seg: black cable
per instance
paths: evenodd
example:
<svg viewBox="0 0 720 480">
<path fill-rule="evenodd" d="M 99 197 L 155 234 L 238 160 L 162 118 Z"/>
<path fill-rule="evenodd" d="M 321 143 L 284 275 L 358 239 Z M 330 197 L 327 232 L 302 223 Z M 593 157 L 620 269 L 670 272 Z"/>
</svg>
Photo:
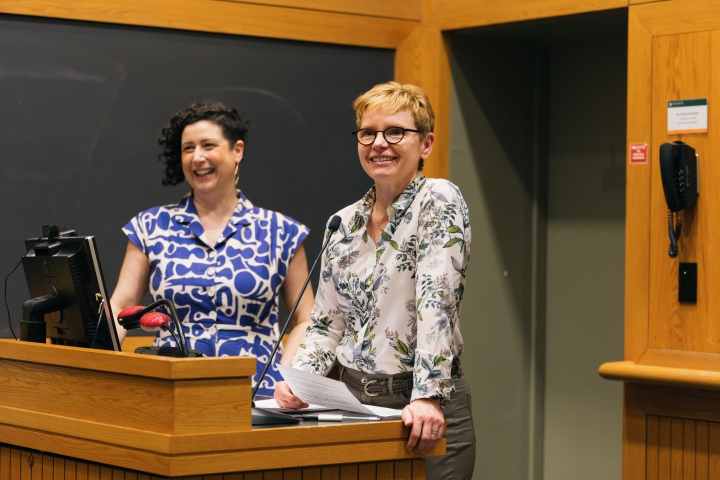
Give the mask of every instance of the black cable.
<svg viewBox="0 0 720 480">
<path fill-rule="evenodd" d="M 174 337 L 179 346 L 183 357 L 188 357 L 189 355 L 186 341 L 182 326 L 173 303 L 166 299 L 161 299 L 152 303 L 135 314 L 139 317 L 153 310 L 159 306 L 162 305 L 166 306 L 170 312 L 170 318 L 172 319 L 178 335 L 178 338 Z"/>
<path fill-rule="evenodd" d="M 251 393 L 251 401 L 254 408 L 254 398 L 268 370 L 271 366 L 276 353 L 283 337 L 304 294 L 304 292 L 311 279 L 311 277 L 317 266 L 323 253 L 330 243 L 331 237 L 338 229 L 341 221 L 339 216 L 334 216 L 331 220 L 326 237 L 321 249 L 320 253 L 315 260 L 303 285 L 300 290 L 300 294 L 297 298 L 278 337 L 277 341 L 266 362 L 264 368 L 257 381 Z"/>
<path fill-rule="evenodd" d="M 678 253 L 678 243 L 680 236 L 682 225 L 682 221 L 678 218 L 676 218 L 674 212 L 668 210 L 668 230 L 670 241 L 670 245 L 668 253 L 671 258 L 677 257 Z"/>
<path fill-rule="evenodd" d="M 181 344 L 179 339 L 177 335 L 175 334 L 170 326 L 166 324 L 163 324 L 162 329 L 167 331 L 170 333 L 177 345 L 179 345 Z"/>
<path fill-rule="evenodd" d="M 4 293 L 3 297 L 8 317 L 8 323 L 12 334 L 14 339 L 17 340 L 17 336 L 16 336 L 12 327 L 11 318 L 9 307 L 7 301 L 7 281 L 10 276 L 20 265 L 29 252 L 43 237 L 40 237 L 35 240 L 28 248 L 18 263 L 9 274 L 5 277 L 4 282 Z"/>
<path fill-rule="evenodd" d="M 98 315 L 99 316 L 98 321 L 95 327 L 95 329 L 90 347 L 91 349 L 95 347 L 94 346 L 99 330 L 99 327 L 103 316 L 104 310 L 103 308 L 105 300 L 102 296 L 100 296 L 101 300 Z"/>
</svg>

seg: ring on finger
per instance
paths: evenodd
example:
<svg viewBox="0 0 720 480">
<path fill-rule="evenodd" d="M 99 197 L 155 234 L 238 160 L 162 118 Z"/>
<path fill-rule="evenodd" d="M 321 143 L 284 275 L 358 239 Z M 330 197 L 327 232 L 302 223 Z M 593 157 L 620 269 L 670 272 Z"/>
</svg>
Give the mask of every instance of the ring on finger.
<svg viewBox="0 0 720 480">
<path fill-rule="evenodd" d="M 431 435 L 438 435 L 439 431 L 437 430 L 431 430 Z"/>
</svg>

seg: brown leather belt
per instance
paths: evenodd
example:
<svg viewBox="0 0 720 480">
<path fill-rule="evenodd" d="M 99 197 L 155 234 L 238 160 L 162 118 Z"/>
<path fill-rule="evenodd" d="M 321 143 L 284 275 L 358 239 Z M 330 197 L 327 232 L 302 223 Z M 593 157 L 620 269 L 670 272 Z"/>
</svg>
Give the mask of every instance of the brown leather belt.
<svg viewBox="0 0 720 480">
<path fill-rule="evenodd" d="M 392 392 L 403 392 L 412 390 L 413 384 L 413 379 L 412 375 L 404 374 L 388 375 L 387 378 L 379 380 L 365 377 L 360 380 L 355 378 L 347 372 L 348 368 L 343 368 L 342 381 L 347 385 L 357 391 L 362 392 L 369 396 L 385 395 L 390 393 L 390 384 L 392 376 Z M 453 361 L 451 371 L 451 375 L 455 375 L 460 371 L 457 362 Z M 401 375 L 406 378 L 394 378 Z"/>
</svg>

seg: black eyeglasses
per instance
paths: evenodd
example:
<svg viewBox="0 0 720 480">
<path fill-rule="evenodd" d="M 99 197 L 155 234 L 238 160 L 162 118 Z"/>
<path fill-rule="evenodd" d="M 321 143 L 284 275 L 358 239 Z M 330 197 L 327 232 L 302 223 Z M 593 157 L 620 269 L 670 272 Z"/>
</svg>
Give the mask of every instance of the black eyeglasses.
<svg viewBox="0 0 720 480">
<path fill-rule="evenodd" d="M 419 130 L 413 129 L 409 129 L 398 127 L 390 127 L 385 130 L 361 129 L 351 133 L 355 136 L 360 144 L 367 146 L 373 144 L 376 138 L 378 133 L 382 133 L 385 140 L 390 144 L 397 144 L 403 139 L 405 132 L 413 132 L 420 133 Z"/>
</svg>

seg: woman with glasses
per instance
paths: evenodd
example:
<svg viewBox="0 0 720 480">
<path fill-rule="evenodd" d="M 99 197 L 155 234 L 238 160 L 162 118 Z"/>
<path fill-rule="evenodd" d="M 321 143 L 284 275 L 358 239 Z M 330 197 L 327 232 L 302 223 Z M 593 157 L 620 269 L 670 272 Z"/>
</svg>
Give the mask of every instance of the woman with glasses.
<svg viewBox="0 0 720 480">
<path fill-rule="evenodd" d="M 277 340 L 278 295 L 282 295 L 289 312 L 308 273 L 306 258 L 302 243 L 309 231 L 305 226 L 284 215 L 255 206 L 236 188 L 238 168 L 244 156 L 248 125 L 235 110 L 216 103 L 196 103 L 176 113 L 162 131 L 159 142 L 163 149 L 160 159 L 164 166 L 163 185 L 175 185 L 186 181 L 191 190 L 176 204 L 152 208 L 137 215 L 123 229 L 129 240 L 117 287 L 111 299 L 113 311 L 117 312 L 140 303 L 148 288 L 153 300 L 168 299 L 175 304 L 189 347 L 209 356 L 256 356 L 258 360 L 257 372 L 261 372 Z M 313 302 L 312 291 L 307 289 L 291 322 L 293 327 L 286 343 L 282 359 L 285 364 L 291 360 L 310 320 L 309 315 Z M 276 382 L 282 379 L 274 362 L 257 393 L 272 396 Z M 169 332 L 159 332 L 154 345 L 175 346 Z"/>
<path fill-rule="evenodd" d="M 427 458 L 427 478 L 471 479 L 475 455 L 475 441 L 471 414 L 469 385 L 459 363 L 464 346 L 460 330 L 460 308 L 469 256 L 471 234 L 467 207 L 458 188 L 447 180 L 426 178 L 420 171 L 434 144 L 434 114 L 425 92 L 420 87 L 392 82 L 378 85 L 355 100 L 358 152 L 362 167 L 375 184 L 362 199 L 337 213 L 343 220 L 325 255 L 310 325 L 291 365 L 316 374 L 326 375 L 336 360 L 340 363 L 341 379 L 362 403 L 403 409 L 402 420 L 412 428 L 406 449 L 421 454 L 426 452 L 446 433 L 447 455 Z M 305 402 L 293 395 L 286 382 L 279 383 L 274 394 L 280 407 L 303 408 Z"/>
</svg>

